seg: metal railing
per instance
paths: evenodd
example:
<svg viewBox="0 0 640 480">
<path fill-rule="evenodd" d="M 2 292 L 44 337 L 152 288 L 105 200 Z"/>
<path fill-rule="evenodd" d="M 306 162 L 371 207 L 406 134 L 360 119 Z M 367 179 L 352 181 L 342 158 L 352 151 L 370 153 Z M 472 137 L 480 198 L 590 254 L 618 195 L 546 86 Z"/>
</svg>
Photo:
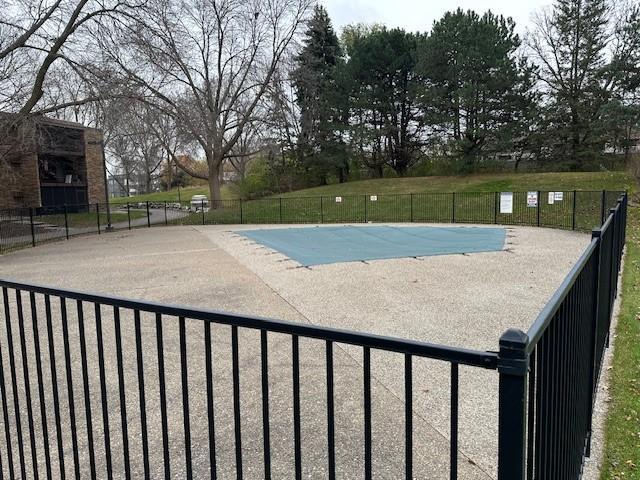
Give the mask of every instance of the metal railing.
<svg viewBox="0 0 640 480">
<path fill-rule="evenodd" d="M 584 458 L 590 454 L 593 408 L 604 352 L 608 342 L 625 237 L 628 198 L 623 194 L 600 228 L 594 229 L 591 242 L 554 295 L 544 308 L 527 333 L 511 329 L 501 337 L 498 367 L 500 377 L 499 480 L 575 478 L 580 478 Z"/>
<path fill-rule="evenodd" d="M 172 225 L 346 223 L 392 222 L 461 223 L 524 225 L 579 230 L 589 230 L 603 223 L 608 209 L 615 206 L 617 198 L 622 192 L 608 191 L 561 191 L 513 192 L 513 213 L 500 213 L 500 192 L 468 192 L 303 197 L 268 198 L 246 201 L 238 199 L 230 200 L 192 202 L 150 202 L 74 205 L 68 205 L 0 210 L 0 254 L 58 239 L 68 239 L 73 236 L 91 233 L 100 234 L 106 231 Z M 529 193 L 535 193 L 537 200 L 535 206 L 528 203 Z"/>
<path fill-rule="evenodd" d="M 344 344 L 359 347 L 363 361 L 362 380 L 364 436 L 363 445 L 364 477 L 372 478 L 372 441 L 371 355 L 373 351 L 393 352 L 404 358 L 405 413 L 399 420 L 405 422 L 405 470 L 407 478 L 413 478 L 413 386 L 412 366 L 416 359 L 427 358 L 449 363 L 451 375 L 451 478 L 457 478 L 458 365 L 496 369 L 497 354 L 375 335 L 269 319 L 187 308 L 18 283 L 1 280 L 5 321 L 0 356 L 0 373 L 5 446 L 0 449 L 0 456 L 7 459 L 6 471 L 10 477 L 37 478 L 44 464 L 46 476 L 75 477 L 88 470 L 92 478 L 113 478 L 114 455 L 122 456 L 124 469 L 116 475 L 132 478 L 132 452 L 135 441 L 143 461 L 136 468 L 145 478 L 170 477 L 176 468 L 185 478 L 209 476 L 216 478 L 216 459 L 214 397 L 221 393 L 214 381 L 213 345 L 222 350 L 225 339 L 231 345 L 231 364 L 235 465 L 237 478 L 243 478 L 243 437 L 240 405 L 247 397 L 260 396 L 263 445 L 263 471 L 252 478 L 271 478 L 271 416 L 269 394 L 269 340 L 275 334 L 284 335 L 291 351 L 293 442 L 294 467 L 290 478 L 302 478 L 300 386 L 301 339 L 320 340 L 324 352 L 326 385 L 326 472 L 335 479 L 334 383 L 334 344 Z M 196 445 L 191 440 L 190 412 L 193 389 L 189 387 L 189 374 L 196 348 L 204 352 L 206 378 L 207 436 L 205 443 Z M 241 332 L 254 329 L 260 336 L 248 340 L 259 364 L 261 382 L 242 397 L 240 379 Z M 169 421 L 175 408 L 182 410 L 184 437 L 177 442 L 185 457 L 177 468 L 170 461 Z M 169 357 L 179 362 L 180 377 L 176 391 L 167 391 L 176 378 L 168 375 Z M 137 359 L 133 382 L 126 382 L 124 364 L 127 357 Z M 160 420 L 153 429 L 148 419 L 152 397 L 160 409 Z M 192 454 L 195 449 L 208 449 L 207 466 L 193 464 Z M 135 340 L 128 351 L 123 345 L 127 329 L 124 322 L 133 323 Z M 133 410 L 140 420 L 140 435 L 130 435 Z M 111 370 L 115 378 L 107 378 L 105 358 L 115 358 L 117 366 Z M 39 406 L 31 389 L 35 383 L 30 359 L 35 359 Z M 108 402 L 107 384 L 117 385 L 118 400 Z M 149 369 L 154 364 L 158 390 L 151 392 Z M 231 328 L 224 333 L 218 331 L 213 343 L 212 327 L 223 325 Z M 70 408 L 62 412 L 64 383 Z M 3 354 L 8 357 L 10 382 L 5 381 L 7 367 L 2 363 Z M 104 443 L 104 458 L 97 459 L 98 442 Z M 88 344 L 95 344 L 97 356 L 92 358 L 88 353 Z M 48 390 L 52 392 L 53 411 L 45 402 Z M 108 320 L 114 341 L 104 338 Z M 110 423 L 115 409 L 120 413 L 117 424 Z M 98 371 L 99 383 L 91 385 L 94 369 Z M 122 441 L 112 445 L 116 429 Z M 178 338 L 165 333 L 174 330 L 177 322 Z M 151 337 L 156 340 L 155 353 L 149 345 Z M 47 439 L 40 453 L 38 439 Z M 135 405 L 128 399 L 137 396 L 139 404 Z M 94 419 L 99 415 L 103 418 L 100 426 Z M 80 440 L 80 429 L 87 436 Z M 53 422 L 55 432 L 48 430 Z"/>
<path fill-rule="evenodd" d="M 403 473 L 406 479 L 415 478 L 414 401 L 422 392 L 414 390 L 414 367 L 425 360 L 448 363 L 448 479 L 458 479 L 460 365 L 499 371 L 498 479 L 502 480 L 576 478 L 589 451 L 592 411 L 603 353 L 607 343 L 625 236 L 627 196 L 621 195 L 601 227 L 594 230 L 591 243 L 527 333 L 510 329 L 499 340 L 499 352 L 484 352 L 297 323 L 154 303 L 0 280 L 4 325 L 0 327 L 0 386 L 2 414 L 0 473 L 10 478 L 69 477 L 114 478 L 205 477 L 302 478 L 305 466 L 301 429 L 308 415 L 321 413 L 324 427 L 313 435 L 326 438 L 310 442 L 324 465 L 319 469 L 333 479 L 337 476 L 335 377 L 342 370 L 335 363 L 337 346 L 356 348 L 362 361 L 357 381 L 350 384 L 351 396 L 362 398 L 362 432 L 350 431 L 348 456 L 362 459 L 362 470 L 353 475 L 370 479 L 375 472 L 372 443 L 372 386 L 373 352 L 386 352 L 402 362 L 403 412 L 396 421 L 403 424 Z M 313 395 L 323 401 L 312 410 L 301 411 L 301 375 L 308 375 L 304 367 L 323 377 L 322 393 Z M 274 467 L 274 439 L 279 449 L 291 452 L 291 468 Z M 291 389 L 285 396 L 273 391 L 270 375 L 286 375 Z M 260 465 L 246 465 L 247 448 L 260 451 Z M 285 436 L 279 422 L 290 415 L 292 438 Z M 233 406 L 226 414 L 219 414 L 223 398 Z M 232 439 L 220 446 L 221 432 L 231 433 Z M 247 435 L 247 419 L 259 425 Z M 279 397 L 275 415 L 271 395 Z"/>
</svg>

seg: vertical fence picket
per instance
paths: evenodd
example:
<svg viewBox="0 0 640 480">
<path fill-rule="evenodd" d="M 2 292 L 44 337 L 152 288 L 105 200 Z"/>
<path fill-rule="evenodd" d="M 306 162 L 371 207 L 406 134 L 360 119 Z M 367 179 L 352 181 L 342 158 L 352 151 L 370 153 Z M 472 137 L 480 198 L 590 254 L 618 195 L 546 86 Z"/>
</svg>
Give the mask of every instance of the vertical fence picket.
<svg viewBox="0 0 640 480">
<path fill-rule="evenodd" d="M 64 218 L 65 230 L 65 234 L 67 241 L 69 238 L 69 233 L 68 214 L 68 209 L 66 203 L 63 208 L 64 210 Z"/>
<path fill-rule="evenodd" d="M 459 400 L 459 367 L 457 363 L 451 363 L 450 382 L 451 384 L 450 393 L 450 469 L 449 476 L 450 480 L 457 480 L 458 476 L 458 430 Z"/>
<path fill-rule="evenodd" d="M 334 387 L 333 354 L 333 343 L 330 341 L 326 341 L 326 373 L 327 395 L 327 449 L 329 477 L 330 480 L 335 480 L 336 476 L 335 463 L 335 439 L 334 410 Z"/>
<path fill-rule="evenodd" d="M 235 447 L 236 469 L 236 473 L 238 480 L 242 480 L 243 476 L 242 440 L 241 423 L 240 398 L 240 386 L 239 363 L 238 328 L 235 324 L 232 328 L 232 366 L 233 388 L 234 431 L 235 433 Z"/>
<path fill-rule="evenodd" d="M 33 208 L 29 208 L 29 218 L 32 246 L 35 247 L 36 245 L 35 229 L 34 222 Z"/>
<path fill-rule="evenodd" d="M 39 329 L 38 324 L 38 316 L 35 295 L 34 291 L 29 293 L 30 301 L 33 341 L 36 364 L 36 370 L 38 385 L 38 395 L 40 402 L 40 412 L 42 433 L 45 461 L 46 474 L 48 479 L 52 479 L 52 473 L 47 416 L 47 411 L 45 403 L 44 390 L 44 380 L 42 367 Z"/>
<path fill-rule="evenodd" d="M 363 352 L 363 359 L 364 415 L 364 466 L 365 480 L 371 480 L 372 476 L 372 432 L 371 409 L 371 355 L 369 347 L 364 347 Z"/>
<path fill-rule="evenodd" d="M 143 457 L 143 470 L 145 479 L 150 479 L 150 473 L 148 436 L 147 412 L 146 405 L 146 397 L 144 375 L 144 361 L 142 340 L 141 327 L 141 320 L 140 311 L 136 309 L 134 312 L 134 322 L 136 350 L 137 373 L 138 381 L 138 391 L 140 411 L 141 438 Z"/>
<path fill-rule="evenodd" d="M 32 475 L 35 479 L 39 476 L 37 455 L 35 437 L 35 432 L 33 414 L 31 391 L 31 385 L 29 371 L 28 356 L 26 344 L 26 337 L 24 323 L 24 317 L 22 300 L 20 290 L 16 290 L 17 317 L 18 321 L 20 350 L 22 362 L 22 373 L 24 384 L 24 388 L 27 410 L 27 424 L 29 432 L 30 448 L 32 464 Z"/>
<path fill-rule="evenodd" d="M 169 451 L 169 439 L 168 428 L 167 405 L 165 369 L 164 354 L 164 344 L 162 318 L 161 313 L 156 313 L 156 340 L 158 367 L 159 391 L 162 437 L 163 461 L 165 480 L 171 479 L 171 471 Z"/>
<path fill-rule="evenodd" d="M 265 480 L 271 480 L 271 459 L 270 436 L 269 400 L 268 360 L 268 344 L 267 331 L 263 329 L 261 331 L 261 382 L 262 404 L 263 438 L 263 448 L 264 476 Z"/>
<path fill-rule="evenodd" d="M 64 448 L 62 442 L 62 432 L 61 421 L 60 404 L 58 386 L 55 348 L 50 299 L 50 295 L 45 295 L 45 311 L 47 338 L 51 380 L 52 384 L 52 393 L 54 405 L 54 415 L 56 431 L 56 438 L 58 453 L 58 459 L 60 478 L 64 480 L 66 476 L 64 454 Z"/>
<path fill-rule="evenodd" d="M 116 347 L 116 356 L 118 380 L 118 388 L 121 423 L 121 430 L 123 450 L 123 459 L 125 478 L 127 480 L 131 480 L 129 444 L 128 430 L 127 409 L 123 359 L 122 336 L 122 330 L 120 316 L 120 309 L 115 305 L 113 309 L 114 323 L 114 328 Z"/>
<path fill-rule="evenodd" d="M 100 304 L 95 303 L 96 339 L 97 343 L 100 385 L 100 393 L 102 409 L 103 430 L 105 453 L 105 460 L 107 471 L 107 479 L 113 479 L 111 446 L 110 437 L 109 412 L 107 396 L 107 390 L 105 368 L 105 360 L 101 311 Z"/>
<path fill-rule="evenodd" d="M 205 370 L 206 380 L 207 402 L 209 453 L 209 466 L 211 478 L 217 478 L 216 465 L 215 428 L 214 415 L 213 376 L 213 362 L 211 338 L 211 325 L 208 321 L 204 326 L 205 330 Z"/>
<path fill-rule="evenodd" d="M 300 412 L 300 381 L 299 358 L 299 340 L 297 335 L 292 335 L 292 351 L 293 403 L 294 437 L 294 462 L 295 476 L 296 480 L 300 480 L 302 477 L 301 454 L 301 435 Z"/>
<path fill-rule="evenodd" d="M 405 381 L 405 476 L 407 480 L 411 480 L 413 477 L 413 390 L 412 367 L 412 356 L 408 354 L 405 354 L 405 365 L 404 369 Z"/>
<path fill-rule="evenodd" d="M 180 354 L 182 397 L 183 420 L 184 434 L 184 447 L 186 474 L 187 479 L 193 478 L 193 471 L 191 445 L 190 410 L 189 405 L 189 392 L 188 369 L 188 358 L 186 344 L 186 322 L 184 317 L 179 317 L 179 332 Z"/>
<path fill-rule="evenodd" d="M 85 415 L 87 440 L 89 455 L 91 478 L 96 478 L 95 449 L 94 447 L 93 426 L 91 400 L 90 388 L 88 371 L 87 352 L 85 331 L 83 302 L 77 299 L 76 304 L 77 308 L 78 334 L 80 346 L 81 362 L 81 367 L 82 373 Z"/>
</svg>

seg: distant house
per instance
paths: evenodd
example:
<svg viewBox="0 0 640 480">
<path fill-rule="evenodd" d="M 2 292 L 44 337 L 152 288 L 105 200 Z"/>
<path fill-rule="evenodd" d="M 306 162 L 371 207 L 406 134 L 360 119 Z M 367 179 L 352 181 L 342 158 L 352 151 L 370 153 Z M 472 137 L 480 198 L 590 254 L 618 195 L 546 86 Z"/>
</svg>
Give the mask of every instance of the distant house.
<svg viewBox="0 0 640 480">
<path fill-rule="evenodd" d="M 223 183 L 235 181 L 239 178 L 239 174 L 237 170 L 233 166 L 230 162 L 224 162 L 222 166 L 222 179 Z"/>
<path fill-rule="evenodd" d="M 41 117 L 25 122 L 18 123 L 13 115 L 1 114 L 0 121 L 2 132 L 0 136 L 0 208 L 35 207 L 67 204 L 72 205 L 105 202 L 104 161 L 102 151 L 102 132 L 76 123 Z"/>
<path fill-rule="evenodd" d="M 107 180 L 110 197 L 123 197 L 145 193 L 150 193 L 153 191 L 159 191 L 159 178 L 154 178 L 152 179 L 149 192 L 147 190 L 147 185 L 143 174 L 133 173 L 128 176 L 124 174 L 117 174 L 109 175 Z"/>
</svg>

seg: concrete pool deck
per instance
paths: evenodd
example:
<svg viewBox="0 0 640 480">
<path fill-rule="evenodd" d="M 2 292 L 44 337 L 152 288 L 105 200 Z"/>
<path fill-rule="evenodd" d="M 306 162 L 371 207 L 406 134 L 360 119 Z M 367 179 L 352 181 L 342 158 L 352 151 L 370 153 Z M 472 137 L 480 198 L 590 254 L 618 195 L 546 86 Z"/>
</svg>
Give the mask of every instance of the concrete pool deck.
<svg viewBox="0 0 640 480">
<path fill-rule="evenodd" d="M 508 226 L 506 250 L 496 252 L 343 263 L 306 268 L 235 233 L 260 226 L 199 226 L 144 229 L 73 239 L 68 242 L 50 244 L 0 257 L 0 277 L 108 294 L 238 312 L 484 350 L 497 350 L 499 335 L 510 326 L 526 330 L 590 240 L 589 235 L 556 230 Z M 416 358 L 414 362 L 414 452 L 415 478 L 448 478 L 449 420 L 449 364 Z M 460 367 L 460 417 L 459 478 L 480 479 L 495 478 L 497 415 L 497 372 Z M 394 479 L 402 475 L 404 456 L 403 356 L 376 352 L 372 355 L 374 462 L 375 477 Z M 336 441 L 338 478 L 362 477 L 362 351 L 354 347 L 335 345 Z M 301 361 L 303 470 L 305 479 L 326 477 L 326 428 L 323 342 L 301 340 Z M 292 466 L 290 339 L 273 334 L 269 345 L 273 465 L 273 478 L 291 478 Z M 240 336 L 245 478 L 262 478 L 262 436 L 260 411 L 258 337 L 249 332 Z M 230 377 L 228 330 L 214 328 L 214 351 L 217 355 L 216 384 L 221 387 L 216 400 L 216 421 L 220 478 L 234 478 Z M 202 368 L 194 368 L 189 378 L 195 468 L 204 477 L 208 457 Z M 176 389 L 170 399 L 177 416 L 170 421 L 173 471 L 178 476 L 183 461 L 180 446 L 181 417 L 179 371 L 168 373 L 168 386 Z M 201 325 L 193 325 L 194 334 L 189 337 L 190 365 L 202 366 Z M 122 472 L 119 438 L 119 416 L 116 409 L 111 417 L 115 472 Z M 148 399 L 150 432 L 160 430 L 154 389 Z M 117 382 L 112 361 L 108 366 L 108 400 L 117 405 Z M 151 439 L 152 470 L 160 473 L 162 458 L 157 436 Z M 134 438 L 139 430 L 133 394 L 130 421 L 130 437 Z M 135 359 L 127 359 L 125 375 L 135 391 Z M 132 468 L 140 473 L 140 450 L 132 446 Z M 109 315 L 103 314 L 106 339 L 114 338 Z M 177 342 L 165 350 L 169 362 L 177 362 Z M 155 340 L 153 323 L 143 318 L 143 332 Z M 101 429 L 101 411 L 97 403 L 94 409 L 94 429 Z M 90 370 L 93 393 L 98 389 L 97 367 Z M 165 339 L 178 334 L 174 324 L 167 327 Z M 96 455 L 102 459 L 104 448 L 97 439 Z M 89 326 L 89 338 L 96 338 Z"/>
</svg>

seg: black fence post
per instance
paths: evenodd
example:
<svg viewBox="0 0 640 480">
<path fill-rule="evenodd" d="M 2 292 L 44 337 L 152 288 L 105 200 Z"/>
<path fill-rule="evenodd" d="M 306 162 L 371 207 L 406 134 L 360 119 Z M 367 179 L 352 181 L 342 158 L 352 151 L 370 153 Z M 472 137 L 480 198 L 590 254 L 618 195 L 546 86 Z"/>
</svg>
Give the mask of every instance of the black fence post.
<svg viewBox="0 0 640 480">
<path fill-rule="evenodd" d="M 538 191 L 537 194 L 537 219 L 537 226 L 540 227 L 540 223 L 541 205 L 542 204 L 541 197 L 541 191 Z"/>
<path fill-rule="evenodd" d="M 165 225 L 168 225 L 167 208 L 167 201 L 165 201 L 164 204 L 165 223 Z"/>
<path fill-rule="evenodd" d="M 601 225 L 604 224 L 606 217 L 605 218 L 606 204 L 606 190 L 602 190 L 601 197 Z"/>
<path fill-rule="evenodd" d="M 499 196 L 498 192 L 494 192 L 494 224 L 497 224 L 498 211 L 499 203 Z"/>
<path fill-rule="evenodd" d="M 577 195 L 577 191 L 575 190 L 573 191 L 572 210 L 572 230 L 576 230 L 576 209 Z"/>
<path fill-rule="evenodd" d="M 127 213 L 128 225 L 128 229 L 131 230 L 131 226 L 130 209 L 130 205 L 128 201 L 127 204 Z"/>
<path fill-rule="evenodd" d="M 528 356 L 526 350 L 528 342 L 528 337 L 524 332 L 514 329 L 509 329 L 501 336 L 499 344 L 500 348 L 498 358 L 499 384 L 499 421 L 498 444 L 498 480 L 524 480 L 526 467 L 525 455 L 526 449 L 526 426 Z"/>
<path fill-rule="evenodd" d="M 412 192 L 410 195 L 410 222 L 412 223 L 414 222 L 414 218 L 413 203 L 414 195 Z"/>
<path fill-rule="evenodd" d="M 149 201 L 146 201 L 146 205 L 147 221 L 149 229 L 151 227 L 150 218 Z"/>
<path fill-rule="evenodd" d="M 96 212 L 97 224 L 98 232 L 100 235 L 101 231 L 100 218 L 99 207 L 99 203 L 96 203 Z"/>
<path fill-rule="evenodd" d="M 205 221 L 204 206 L 204 200 L 205 199 L 201 200 L 201 209 L 202 225 L 205 225 Z M 212 200 L 212 202 L 214 201 L 216 200 Z"/>
<path fill-rule="evenodd" d="M 455 192 L 452 192 L 452 223 L 455 223 Z"/>
<path fill-rule="evenodd" d="M 281 223 L 283 222 L 282 209 L 282 197 L 279 197 L 279 223 Z"/>
<path fill-rule="evenodd" d="M 323 203 L 323 197 L 321 194 L 320 199 L 320 207 L 321 223 L 324 223 Z"/>
<path fill-rule="evenodd" d="M 240 224 L 243 224 L 243 203 L 241 198 L 239 199 L 240 217 Z"/>
<path fill-rule="evenodd" d="M 363 195 L 364 205 L 364 223 L 367 223 L 367 196 L 365 195 Z"/>
<path fill-rule="evenodd" d="M 68 216 L 68 211 L 67 206 L 68 205 L 64 204 L 64 214 L 65 228 L 66 238 L 68 241 L 69 237 Z"/>
<path fill-rule="evenodd" d="M 29 209 L 30 226 L 32 241 L 32 246 L 34 247 L 36 246 L 35 235 L 33 208 L 31 206 Z"/>
</svg>

